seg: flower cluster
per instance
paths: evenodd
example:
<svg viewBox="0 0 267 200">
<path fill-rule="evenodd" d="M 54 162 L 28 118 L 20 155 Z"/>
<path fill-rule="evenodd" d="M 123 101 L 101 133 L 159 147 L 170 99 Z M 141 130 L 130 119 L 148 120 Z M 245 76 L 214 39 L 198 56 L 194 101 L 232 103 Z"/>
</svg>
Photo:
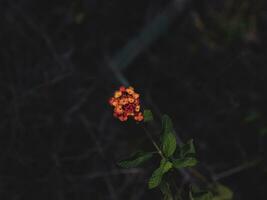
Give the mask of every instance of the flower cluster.
<svg viewBox="0 0 267 200">
<path fill-rule="evenodd" d="M 135 120 L 138 121 L 142 121 L 144 118 L 142 113 L 140 110 L 140 105 L 139 94 L 135 92 L 133 87 L 130 87 L 126 88 L 122 85 L 119 90 L 115 91 L 114 96 L 110 98 L 109 102 L 111 106 L 115 107 L 114 108 L 114 112 L 113 115 L 121 121 L 127 121 L 129 117 L 131 117 Z"/>
</svg>

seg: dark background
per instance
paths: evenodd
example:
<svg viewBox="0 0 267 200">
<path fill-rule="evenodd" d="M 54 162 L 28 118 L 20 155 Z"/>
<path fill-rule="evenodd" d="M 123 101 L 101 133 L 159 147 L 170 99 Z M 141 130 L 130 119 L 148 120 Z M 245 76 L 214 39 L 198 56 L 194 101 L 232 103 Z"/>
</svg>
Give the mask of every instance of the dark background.
<svg viewBox="0 0 267 200">
<path fill-rule="evenodd" d="M 161 199 L 159 190 L 147 190 L 147 180 L 156 166 L 148 165 L 143 169 L 124 170 L 117 167 L 115 162 L 138 148 L 152 149 L 140 125 L 131 121 L 123 123 L 112 117 L 112 110 L 108 104 L 108 99 L 120 85 L 132 85 L 141 95 L 142 107 L 153 109 L 157 122 L 163 113 L 169 114 L 173 119 L 177 134 L 183 142 L 194 137 L 199 163 L 195 169 L 211 181 L 216 180 L 230 188 L 234 193 L 234 200 L 265 200 L 267 192 L 266 141 L 267 133 L 266 96 L 267 54 L 266 42 L 267 30 L 267 16 L 265 0 L 178 0 L 174 1 L 160 0 L 75 0 L 71 1 L 37 0 L 0 0 L 0 200 L 47 200 L 130 199 Z M 177 174 L 177 184 L 183 184 L 183 176 Z"/>
</svg>

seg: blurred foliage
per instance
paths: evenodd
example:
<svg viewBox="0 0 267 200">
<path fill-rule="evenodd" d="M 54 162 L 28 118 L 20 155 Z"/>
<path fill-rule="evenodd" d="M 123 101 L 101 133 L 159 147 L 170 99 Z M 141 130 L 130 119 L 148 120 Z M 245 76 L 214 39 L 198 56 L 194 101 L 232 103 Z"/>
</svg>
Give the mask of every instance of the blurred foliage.
<svg viewBox="0 0 267 200">
<path fill-rule="evenodd" d="M 226 186 L 219 183 L 215 183 L 208 187 L 209 189 L 204 190 L 194 185 L 192 187 L 189 194 L 190 198 L 190 200 L 232 200 L 233 198 L 233 192 Z"/>
<path fill-rule="evenodd" d="M 223 4 L 219 9 L 212 6 L 214 4 L 208 5 L 206 16 L 202 17 L 198 15 L 194 15 L 195 23 L 196 28 L 199 30 L 202 36 L 205 43 L 211 48 L 225 47 L 230 46 L 240 41 L 247 42 L 256 43 L 259 39 L 257 34 L 258 30 L 258 19 L 263 1 L 259 0 L 254 1 L 248 0 L 239 0 L 235 1 L 231 0 L 226 0 L 221 3 Z M 204 21 L 203 19 L 207 19 Z"/>
</svg>

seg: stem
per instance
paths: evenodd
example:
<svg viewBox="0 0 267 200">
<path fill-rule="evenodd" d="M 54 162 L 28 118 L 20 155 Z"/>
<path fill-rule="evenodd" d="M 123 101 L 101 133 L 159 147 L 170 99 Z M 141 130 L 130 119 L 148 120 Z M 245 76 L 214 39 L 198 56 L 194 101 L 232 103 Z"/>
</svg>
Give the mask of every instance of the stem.
<svg viewBox="0 0 267 200">
<path fill-rule="evenodd" d="M 162 158 L 165 158 L 162 152 L 157 144 L 148 130 L 143 126 L 143 128 L 147 136 L 150 140 L 156 149 L 159 154 Z"/>
</svg>

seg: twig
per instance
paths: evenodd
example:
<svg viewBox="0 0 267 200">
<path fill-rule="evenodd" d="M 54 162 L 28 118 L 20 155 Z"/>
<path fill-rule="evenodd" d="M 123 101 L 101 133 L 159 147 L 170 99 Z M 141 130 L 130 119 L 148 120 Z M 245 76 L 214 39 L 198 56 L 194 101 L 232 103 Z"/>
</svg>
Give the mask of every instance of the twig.
<svg viewBox="0 0 267 200">
<path fill-rule="evenodd" d="M 111 176 L 115 176 L 127 174 L 140 174 L 144 171 L 141 169 L 123 169 L 119 170 L 113 170 L 109 172 L 105 171 L 93 172 L 95 173 L 84 175 L 77 175 L 79 176 L 71 175 L 67 175 L 68 179 L 72 181 L 83 179 L 94 179 L 107 177 Z"/>
<path fill-rule="evenodd" d="M 241 165 L 228 170 L 220 173 L 216 175 L 213 176 L 213 180 L 216 181 L 218 181 L 224 178 L 226 178 L 230 176 L 240 172 L 247 169 L 255 166 L 259 164 L 262 160 L 260 159 L 256 159 L 250 162 L 245 163 Z"/>
<path fill-rule="evenodd" d="M 108 63 L 108 67 L 112 70 L 117 80 L 122 84 L 129 87 L 129 81 L 125 77 L 122 72 L 122 70 L 126 69 L 135 58 L 139 55 L 155 41 L 165 32 L 167 31 L 170 25 L 177 15 L 178 16 L 184 10 L 189 0 L 174 0 L 168 4 L 166 8 L 162 13 L 155 17 L 153 21 L 149 24 L 144 27 L 140 32 L 140 34 L 127 43 Z"/>
<path fill-rule="evenodd" d="M 57 52 L 57 51 L 53 43 L 48 35 L 38 26 L 30 16 L 29 17 L 25 11 L 17 4 L 12 4 L 12 8 L 16 11 L 29 27 L 37 33 L 38 33 L 45 43 L 47 48 L 49 51 L 51 55 L 57 63 L 61 69 L 66 70 L 66 63 L 62 61 L 62 60 Z"/>
<path fill-rule="evenodd" d="M 86 129 L 87 129 L 95 143 L 97 149 L 100 156 L 105 160 L 107 160 L 104 152 L 102 146 L 96 137 L 95 134 L 92 133 L 91 126 L 88 120 L 85 116 L 81 114 L 80 117 L 81 121 Z M 112 199 L 118 199 L 118 197 L 117 192 L 116 192 L 111 180 L 109 176 L 103 176 Z"/>
<path fill-rule="evenodd" d="M 111 67 L 115 67 L 120 70 L 124 69 L 142 52 L 156 40 L 165 32 L 167 31 L 170 25 L 176 16 L 180 14 L 184 9 L 186 4 L 187 4 L 188 0 L 174 0 L 168 4 L 166 8 L 162 13 L 155 17 L 153 21 L 149 24 L 145 26 L 138 36 L 134 38 L 123 47 L 122 50 L 117 53 L 114 58 L 110 64 Z"/>
</svg>

